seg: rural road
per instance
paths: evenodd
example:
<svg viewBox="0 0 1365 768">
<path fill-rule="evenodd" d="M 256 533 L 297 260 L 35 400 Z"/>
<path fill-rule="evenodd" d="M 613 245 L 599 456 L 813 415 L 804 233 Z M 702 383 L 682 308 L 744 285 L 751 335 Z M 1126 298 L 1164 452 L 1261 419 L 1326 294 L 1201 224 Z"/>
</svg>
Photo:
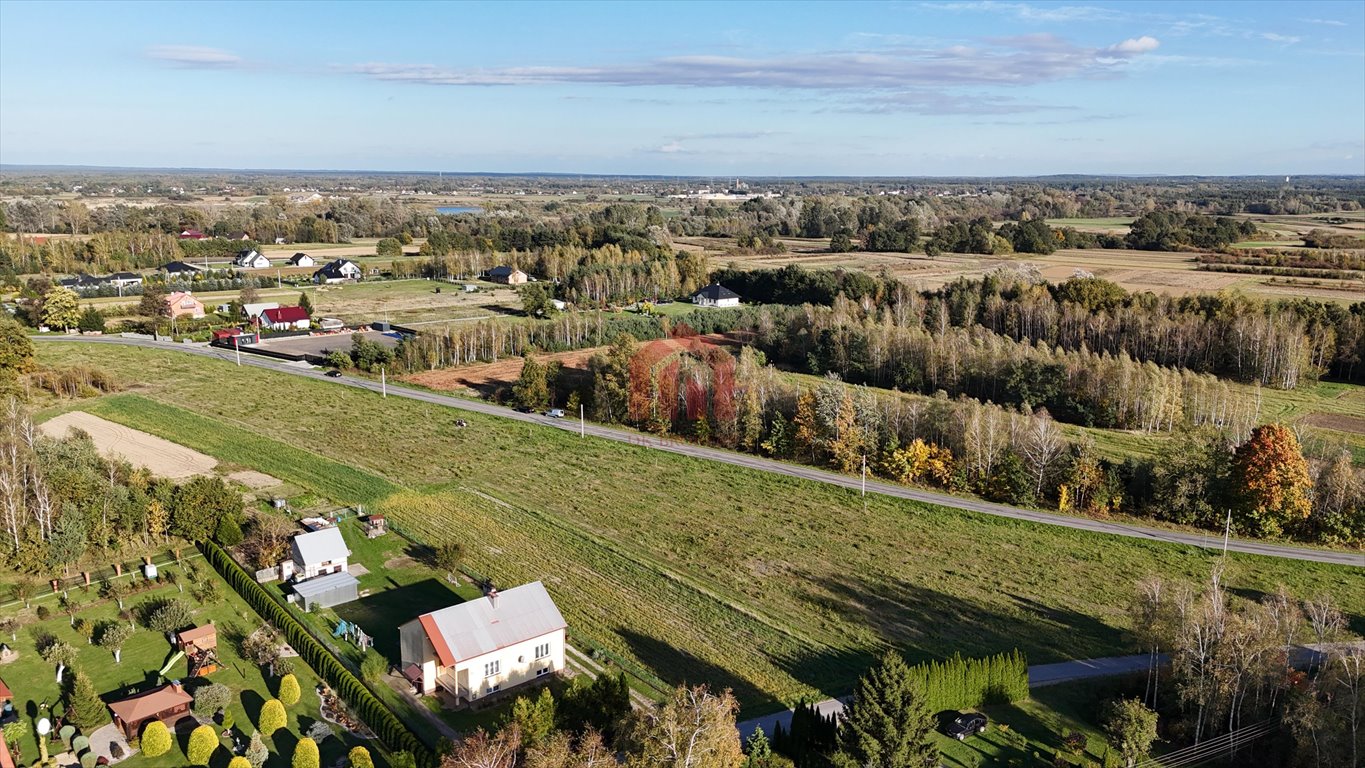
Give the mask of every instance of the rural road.
<svg viewBox="0 0 1365 768">
<path fill-rule="evenodd" d="M 1223 548 L 1221 537 L 1047 513 L 867 479 L 866 490 L 871 493 L 996 516 L 1132 538 L 1211 549 Z M 677 440 L 669 440 L 629 430 L 588 423 L 581 428 L 586 435 L 689 456 L 858 490 L 863 485 L 859 477 L 843 475 L 809 466 L 790 464 L 752 455 L 701 446 Z M 508 407 L 389 384 L 387 394 L 443 406 L 577 432 L 581 429 L 577 421 L 516 412 Z M 1232 539 L 1227 546 L 1230 551 L 1272 557 L 1360 567 L 1365 567 L 1365 553 L 1310 549 L 1282 544 Z M 107 336 L 48 336 L 32 336 L 38 342 L 84 343 L 129 346 L 175 351 L 234 362 L 235 352 L 199 344 L 183 344 L 139 338 Z M 246 353 L 241 355 L 241 364 L 377 392 L 382 384 L 368 379 L 348 376 L 328 379 L 321 370 Z"/>
</svg>

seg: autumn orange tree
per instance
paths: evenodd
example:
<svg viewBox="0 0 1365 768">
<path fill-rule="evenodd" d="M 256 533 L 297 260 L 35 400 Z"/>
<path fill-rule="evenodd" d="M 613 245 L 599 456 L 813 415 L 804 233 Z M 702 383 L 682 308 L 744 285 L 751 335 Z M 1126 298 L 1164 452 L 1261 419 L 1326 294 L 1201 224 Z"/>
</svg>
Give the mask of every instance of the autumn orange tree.
<svg viewBox="0 0 1365 768">
<path fill-rule="evenodd" d="M 1276 536 L 1306 520 L 1312 511 L 1311 496 L 1312 481 L 1297 438 L 1291 430 L 1282 424 L 1272 423 L 1255 428 L 1246 442 L 1237 448 L 1233 460 L 1233 497 L 1237 502 L 1235 512 L 1238 529 L 1259 536 Z"/>
</svg>

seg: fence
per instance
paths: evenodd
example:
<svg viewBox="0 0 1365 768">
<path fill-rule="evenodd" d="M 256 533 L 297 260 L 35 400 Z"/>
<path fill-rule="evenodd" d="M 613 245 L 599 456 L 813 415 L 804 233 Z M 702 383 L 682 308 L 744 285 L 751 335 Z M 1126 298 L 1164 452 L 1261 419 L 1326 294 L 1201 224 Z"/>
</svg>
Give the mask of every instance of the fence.
<svg viewBox="0 0 1365 768">
<path fill-rule="evenodd" d="M 347 666 L 327 642 L 320 639 L 315 631 L 293 616 L 285 604 L 258 583 L 224 549 L 207 540 L 200 545 L 206 558 L 232 587 L 264 618 L 273 623 L 313 669 L 336 690 L 339 695 L 390 749 L 407 751 L 416 756 L 420 764 L 428 767 L 436 765 L 435 750 L 425 743 L 384 704 Z"/>
</svg>

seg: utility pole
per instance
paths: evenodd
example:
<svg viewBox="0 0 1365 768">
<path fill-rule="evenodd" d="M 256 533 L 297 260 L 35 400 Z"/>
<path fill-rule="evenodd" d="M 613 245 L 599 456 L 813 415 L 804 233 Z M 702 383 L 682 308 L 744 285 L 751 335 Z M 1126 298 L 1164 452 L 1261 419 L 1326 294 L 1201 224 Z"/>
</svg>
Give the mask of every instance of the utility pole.
<svg viewBox="0 0 1365 768">
<path fill-rule="evenodd" d="M 1225 528 L 1225 533 L 1223 549 L 1223 555 L 1226 559 L 1229 544 L 1231 519 L 1232 517 L 1230 508 L 1227 513 Z"/>
<path fill-rule="evenodd" d="M 580 437 L 583 438 L 585 437 L 585 428 L 584 405 L 580 402 Z"/>
<path fill-rule="evenodd" d="M 236 364 L 240 367 L 241 364 L 239 336 L 233 336 L 234 342 L 234 348 L 236 352 Z"/>
<path fill-rule="evenodd" d="M 381 395 L 383 398 L 387 398 L 386 375 L 386 369 L 381 365 Z"/>
<path fill-rule="evenodd" d="M 861 494 L 864 498 L 866 495 L 866 489 L 867 471 L 866 454 L 864 453 L 862 457 L 861 486 Z"/>
</svg>

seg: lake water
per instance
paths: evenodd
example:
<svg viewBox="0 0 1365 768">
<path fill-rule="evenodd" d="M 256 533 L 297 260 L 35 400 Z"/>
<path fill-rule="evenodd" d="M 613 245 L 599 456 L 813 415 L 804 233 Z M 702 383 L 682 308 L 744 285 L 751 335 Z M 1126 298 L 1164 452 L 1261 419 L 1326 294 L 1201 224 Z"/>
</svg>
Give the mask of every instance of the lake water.
<svg viewBox="0 0 1365 768">
<path fill-rule="evenodd" d="M 437 214 L 447 214 L 452 215 L 457 214 L 472 213 L 476 214 L 485 212 L 483 208 L 475 206 L 445 206 L 436 208 Z"/>
</svg>

